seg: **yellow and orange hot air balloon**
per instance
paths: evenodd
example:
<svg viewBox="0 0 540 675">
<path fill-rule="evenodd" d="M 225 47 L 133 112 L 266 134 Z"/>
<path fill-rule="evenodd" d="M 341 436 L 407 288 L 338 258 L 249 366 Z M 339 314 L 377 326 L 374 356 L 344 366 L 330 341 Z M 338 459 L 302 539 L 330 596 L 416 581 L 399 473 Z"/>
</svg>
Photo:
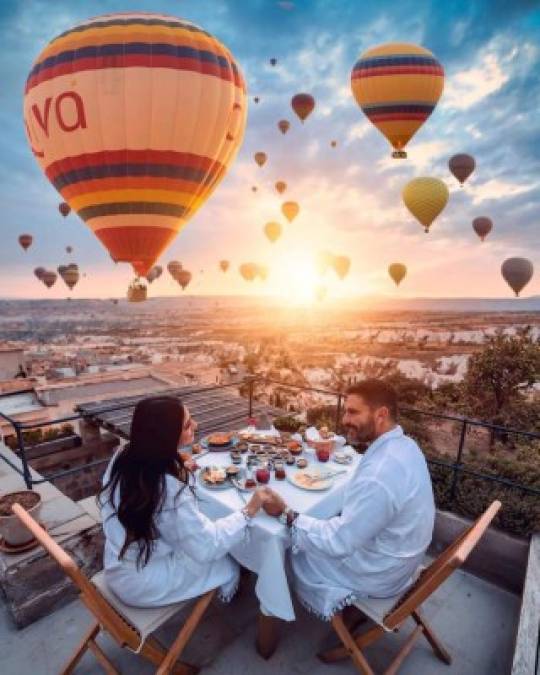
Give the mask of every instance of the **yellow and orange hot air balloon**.
<svg viewBox="0 0 540 675">
<path fill-rule="evenodd" d="M 445 183 L 439 179 L 428 177 L 420 177 L 412 180 L 405 186 L 402 192 L 402 197 L 405 204 L 408 209 L 412 214 L 424 227 L 427 234 L 431 225 L 447 204 L 449 197 L 449 192 Z"/>
<path fill-rule="evenodd" d="M 259 167 L 261 167 L 265 164 L 267 160 L 267 156 L 266 153 L 262 152 L 255 152 L 254 157 L 255 161 Z"/>
<path fill-rule="evenodd" d="M 441 65 L 430 51 L 420 46 L 406 43 L 388 43 L 370 49 L 363 53 L 354 66 L 351 75 L 351 85 L 353 94 L 362 111 L 387 139 L 394 149 L 392 156 L 396 158 L 402 158 L 407 156 L 403 149 L 433 111 L 442 93 L 444 85 L 444 72 Z"/>
<path fill-rule="evenodd" d="M 46 176 L 105 246 L 115 261 L 130 262 L 138 275 L 145 275 L 163 252 L 224 177 L 242 141 L 246 120 L 247 104 L 244 80 L 230 52 L 215 38 L 187 20 L 160 14 L 133 12 L 95 17 L 79 24 L 52 40 L 37 58 L 27 79 L 24 102 L 24 118 L 31 148 Z"/>
<path fill-rule="evenodd" d="M 239 266 L 239 271 L 244 280 L 249 281 L 253 281 L 256 277 L 258 273 L 258 268 L 257 264 L 253 263 L 244 263 Z"/>
<path fill-rule="evenodd" d="M 407 273 L 407 268 L 404 264 L 400 263 L 393 263 L 389 265 L 388 270 L 389 275 L 397 286 L 398 286 L 405 277 Z"/>
<path fill-rule="evenodd" d="M 282 227 L 279 223 L 275 222 L 268 222 L 264 227 L 264 231 L 265 235 L 271 243 L 275 243 L 280 237 L 282 233 Z"/>
<path fill-rule="evenodd" d="M 225 273 L 226 272 L 228 271 L 230 264 L 228 260 L 221 260 L 219 264 L 221 271 Z"/>
<path fill-rule="evenodd" d="M 295 219 L 299 212 L 299 206 L 297 202 L 289 201 L 283 203 L 281 208 L 282 212 L 285 216 L 290 223 Z"/>
<path fill-rule="evenodd" d="M 332 263 L 334 269 L 336 273 L 341 280 L 344 280 L 348 274 L 350 269 L 351 261 L 349 257 L 345 256 L 334 256 Z"/>
</svg>

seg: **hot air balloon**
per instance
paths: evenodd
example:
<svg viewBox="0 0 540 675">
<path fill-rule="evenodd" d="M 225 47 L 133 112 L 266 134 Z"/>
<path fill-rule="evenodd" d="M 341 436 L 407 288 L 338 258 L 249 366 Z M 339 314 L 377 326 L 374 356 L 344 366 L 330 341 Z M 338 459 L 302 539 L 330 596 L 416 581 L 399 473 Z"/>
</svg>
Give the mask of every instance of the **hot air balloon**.
<svg viewBox="0 0 540 675">
<path fill-rule="evenodd" d="M 279 239 L 282 233 L 282 227 L 279 223 L 275 222 L 268 222 L 264 227 L 264 233 L 271 243 L 273 243 Z"/>
<path fill-rule="evenodd" d="M 192 216 L 200 208 L 225 175 L 243 139 L 247 109 L 244 79 L 229 51 L 219 41 L 195 25 L 178 17 L 133 12 L 96 17 L 81 23 L 49 42 L 33 66 L 25 86 L 24 115 L 30 146 L 46 175 L 117 261 L 130 262 L 138 275 L 144 276 Z"/>
<path fill-rule="evenodd" d="M 267 156 L 266 153 L 262 152 L 256 152 L 254 156 L 255 162 L 261 167 L 265 164 L 267 160 Z"/>
<path fill-rule="evenodd" d="M 286 190 L 287 186 L 287 184 L 283 181 L 277 181 L 275 184 L 275 188 L 278 193 L 281 194 Z"/>
<path fill-rule="evenodd" d="M 244 280 L 249 281 L 253 281 L 258 273 L 258 266 L 254 263 L 244 263 L 239 266 L 239 271 Z"/>
<path fill-rule="evenodd" d="M 153 266 L 149 271 L 145 277 L 149 283 L 153 283 L 161 274 L 163 269 L 159 266 Z"/>
<path fill-rule="evenodd" d="M 219 264 L 221 271 L 225 273 L 226 272 L 228 271 L 230 264 L 228 260 L 221 260 Z"/>
<path fill-rule="evenodd" d="M 260 98 L 256 96 L 255 98 L 254 96 L 254 100 L 253 98 L 255 104 L 258 104 L 260 100 Z"/>
<path fill-rule="evenodd" d="M 177 280 L 184 291 L 187 286 L 188 286 L 192 278 L 192 274 L 188 270 L 182 269 L 178 272 Z"/>
<path fill-rule="evenodd" d="M 32 235 L 27 234 L 23 234 L 19 236 L 18 240 L 20 245 L 25 251 L 31 246 L 33 239 Z"/>
<path fill-rule="evenodd" d="M 262 281 L 266 281 L 269 271 L 268 267 L 264 265 L 258 265 L 257 268 L 257 274 L 261 280 Z"/>
<path fill-rule="evenodd" d="M 332 265 L 336 273 L 341 280 L 345 279 L 349 272 L 351 261 L 347 256 L 334 256 Z"/>
<path fill-rule="evenodd" d="M 335 148 L 337 146 L 337 142 L 336 140 L 332 140 L 330 144 L 332 148 Z"/>
<path fill-rule="evenodd" d="M 167 264 L 167 269 L 172 277 L 173 277 L 173 279 L 177 280 L 178 273 L 179 273 L 182 268 L 182 264 L 178 261 L 174 260 Z"/>
<path fill-rule="evenodd" d="M 289 201 L 284 203 L 283 203 L 281 208 L 282 212 L 285 216 L 290 223 L 295 219 L 299 212 L 299 206 L 297 202 Z"/>
<path fill-rule="evenodd" d="M 257 192 L 258 189 L 257 186 L 252 186 L 252 192 Z"/>
<path fill-rule="evenodd" d="M 42 281 L 43 274 L 46 272 L 45 268 L 41 267 L 36 267 L 33 272 L 35 276 L 38 280 Z"/>
<path fill-rule="evenodd" d="M 477 235 L 480 237 L 481 241 L 484 241 L 485 237 L 489 234 L 493 227 L 493 223 L 491 219 L 487 217 L 477 217 L 472 221 L 472 226 Z"/>
<path fill-rule="evenodd" d="M 153 269 L 155 270 L 156 277 L 154 278 L 160 278 L 163 272 L 163 267 L 160 265 L 155 265 Z"/>
<path fill-rule="evenodd" d="M 78 269 L 69 268 L 65 270 L 65 271 L 62 277 L 67 286 L 72 290 L 79 280 L 79 273 Z"/>
<path fill-rule="evenodd" d="M 65 202 L 61 202 L 58 207 L 59 211 L 63 217 L 65 217 L 70 214 L 71 208 L 66 202 Z"/>
<path fill-rule="evenodd" d="M 57 279 L 57 275 L 54 271 L 50 270 L 45 270 L 42 275 L 41 279 L 47 288 L 51 288 L 55 283 Z"/>
<path fill-rule="evenodd" d="M 333 261 L 334 257 L 329 251 L 323 250 L 318 253 L 316 257 L 315 264 L 316 269 L 319 275 L 322 276 L 326 273 L 329 267 L 333 265 Z"/>
<path fill-rule="evenodd" d="M 407 156 L 403 149 L 433 111 L 442 93 L 444 85 L 444 72 L 441 65 L 430 51 L 420 46 L 404 43 L 388 43 L 370 49 L 363 53 L 354 66 L 351 75 L 352 92 L 359 106 L 368 118 L 388 140 L 395 150 L 391 155 L 395 158 L 403 158 Z"/>
<path fill-rule="evenodd" d="M 139 281 L 137 279 L 129 285 L 127 293 L 127 298 L 130 303 L 136 303 L 146 301 L 147 297 L 147 289 L 145 285 Z"/>
<path fill-rule="evenodd" d="M 323 301 L 326 296 L 327 292 L 327 288 L 322 285 L 320 285 L 316 287 L 315 292 L 316 298 L 319 302 Z"/>
<path fill-rule="evenodd" d="M 277 126 L 282 133 L 282 134 L 286 134 L 290 127 L 290 123 L 287 120 L 283 119 L 279 121 Z"/>
<path fill-rule="evenodd" d="M 306 118 L 310 115 L 313 110 L 315 106 L 315 99 L 311 95 L 304 93 L 299 93 L 292 97 L 291 101 L 291 105 L 295 113 L 303 123 Z"/>
<path fill-rule="evenodd" d="M 402 192 L 402 197 L 405 204 L 408 209 L 412 214 L 424 227 L 426 233 L 429 232 L 429 227 L 435 219 L 442 211 L 448 202 L 449 196 L 448 188 L 444 182 L 436 178 L 424 177 L 412 179 L 405 187 Z"/>
<path fill-rule="evenodd" d="M 72 246 L 66 246 L 66 253 L 71 254 L 73 250 Z"/>
<path fill-rule="evenodd" d="M 275 58 L 270 58 L 270 60 L 269 61 L 272 66 L 275 66 L 277 63 L 277 59 Z"/>
<path fill-rule="evenodd" d="M 404 279 L 407 273 L 407 269 L 405 265 L 400 263 L 394 263 L 388 266 L 388 272 L 390 276 L 397 286 L 399 286 L 400 282 Z"/>
<path fill-rule="evenodd" d="M 504 279 L 514 292 L 517 298 L 524 287 L 528 284 L 532 277 L 534 272 L 534 268 L 532 262 L 526 258 L 514 257 L 505 260 L 501 267 L 501 273 Z"/>
<path fill-rule="evenodd" d="M 456 154 L 450 158 L 448 164 L 451 172 L 458 180 L 462 186 L 469 176 L 471 175 L 475 168 L 475 159 L 471 155 L 465 154 Z"/>
<path fill-rule="evenodd" d="M 57 267 L 57 271 L 59 275 L 59 276 L 63 278 L 64 273 L 66 272 L 68 268 L 67 265 L 60 265 Z"/>
</svg>

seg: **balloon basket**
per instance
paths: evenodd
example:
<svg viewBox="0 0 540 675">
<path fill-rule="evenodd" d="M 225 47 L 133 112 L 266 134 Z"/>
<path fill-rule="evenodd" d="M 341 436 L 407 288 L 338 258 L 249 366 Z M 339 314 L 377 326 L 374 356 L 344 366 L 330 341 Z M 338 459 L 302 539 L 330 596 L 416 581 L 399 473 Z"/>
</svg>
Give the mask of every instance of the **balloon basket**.
<svg viewBox="0 0 540 675">
<path fill-rule="evenodd" d="M 139 281 L 134 281 L 129 287 L 127 293 L 127 297 L 128 301 L 133 303 L 146 301 L 147 297 L 147 287 Z"/>
<path fill-rule="evenodd" d="M 407 158 L 407 154 L 406 151 L 400 150 L 396 150 L 392 152 L 392 158 L 397 159 L 403 159 Z"/>
</svg>

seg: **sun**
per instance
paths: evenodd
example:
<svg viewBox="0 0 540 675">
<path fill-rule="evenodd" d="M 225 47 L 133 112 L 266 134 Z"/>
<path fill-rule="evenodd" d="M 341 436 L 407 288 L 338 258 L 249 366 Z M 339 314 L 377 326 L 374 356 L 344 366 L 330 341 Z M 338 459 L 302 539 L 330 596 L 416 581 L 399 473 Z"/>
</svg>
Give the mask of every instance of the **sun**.
<svg viewBox="0 0 540 675">
<path fill-rule="evenodd" d="M 316 270 L 314 256 L 309 252 L 303 252 L 290 251 L 279 257 L 272 265 L 272 284 L 274 292 L 282 298 L 285 303 L 295 306 L 305 306 L 314 304 L 317 300 L 317 292 L 321 285 L 321 280 Z"/>
</svg>

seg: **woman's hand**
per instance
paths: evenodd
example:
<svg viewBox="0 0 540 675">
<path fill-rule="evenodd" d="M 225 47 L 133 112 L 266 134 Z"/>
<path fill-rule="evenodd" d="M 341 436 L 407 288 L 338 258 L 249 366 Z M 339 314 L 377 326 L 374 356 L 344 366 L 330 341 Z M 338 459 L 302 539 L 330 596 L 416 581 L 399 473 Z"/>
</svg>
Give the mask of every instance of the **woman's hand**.
<svg viewBox="0 0 540 675">
<path fill-rule="evenodd" d="M 256 489 L 247 505 L 246 504 L 245 510 L 250 517 L 254 517 L 258 512 L 268 498 L 266 491 L 263 487 Z"/>
<path fill-rule="evenodd" d="M 265 490 L 265 500 L 263 504 L 264 509 L 268 515 L 276 517 L 280 516 L 287 507 L 285 502 L 280 495 L 275 492 L 271 489 L 267 487 Z"/>
</svg>

